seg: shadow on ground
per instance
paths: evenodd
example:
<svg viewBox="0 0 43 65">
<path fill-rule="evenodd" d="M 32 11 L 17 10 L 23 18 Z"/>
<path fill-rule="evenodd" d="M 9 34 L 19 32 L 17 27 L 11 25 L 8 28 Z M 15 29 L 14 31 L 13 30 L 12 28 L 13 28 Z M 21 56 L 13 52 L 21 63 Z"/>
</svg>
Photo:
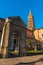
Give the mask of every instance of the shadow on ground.
<svg viewBox="0 0 43 65">
<path fill-rule="evenodd" d="M 26 63 L 21 62 L 15 65 L 35 65 L 38 61 L 40 65 L 40 62 L 43 62 L 43 58 L 39 59 L 37 61 Z M 42 65 L 43 65 L 43 63 L 41 64 Z"/>
<path fill-rule="evenodd" d="M 22 56 L 10 53 L 9 54 L 8 58 L 13 58 L 18 57 L 22 57 Z M 35 54 L 29 53 L 31 54 L 27 54 L 27 56 L 32 56 L 43 55 L 43 53 L 36 53 L 38 54 L 34 53 Z"/>
</svg>

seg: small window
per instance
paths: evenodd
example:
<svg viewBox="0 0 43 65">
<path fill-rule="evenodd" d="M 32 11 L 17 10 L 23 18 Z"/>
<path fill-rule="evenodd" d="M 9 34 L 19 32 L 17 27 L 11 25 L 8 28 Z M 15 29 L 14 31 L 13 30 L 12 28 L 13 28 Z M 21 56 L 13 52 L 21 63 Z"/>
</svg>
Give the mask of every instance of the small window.
<svg viewBox="0 0 43 65">
<path fill-rule="evenodd" d="M 14 39 L 14 44 L 16 44 L 16 39 Z"/>
<path fill-rule="evenodd" d="M 43 33 L 42 36 L 43 38 Z"/>
</svg>

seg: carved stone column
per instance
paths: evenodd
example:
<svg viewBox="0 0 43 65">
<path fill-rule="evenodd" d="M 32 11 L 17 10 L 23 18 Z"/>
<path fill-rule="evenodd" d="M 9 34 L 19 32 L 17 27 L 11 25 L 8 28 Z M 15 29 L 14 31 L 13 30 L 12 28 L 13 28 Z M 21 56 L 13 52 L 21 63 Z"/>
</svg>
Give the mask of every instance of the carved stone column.
<svg viewBox="0 0 43 65">
<path fill-rule="evenodd" d="M 36 53 L 37 49 L 37 41 L 35 39 L 35 48 L 34 50 Z"/>
<path fill-rule="evenodd" d="M 1 49 L 2 56 L 4 59 L 7 55 L 8 51 L 8 46 L 9 34 L 10 26 L 10 22 L 6 22 L 3 28 L 3 32 L 2 35 L 3 35 L 2 38 L 2 51 Z M 3 34 L 3 33 L 4 33 L 5 34 Z"/>
<path fill-rule="evenodd" d="M 26 32 L 22 33 L 21 40 L 19 46 L 19 50 L 20 48 L 19 53 L 20 51 L 20 56 L 26 56 L 26 50 L 25 46 L 26 40 L 25 33 Z"/>
</svg>

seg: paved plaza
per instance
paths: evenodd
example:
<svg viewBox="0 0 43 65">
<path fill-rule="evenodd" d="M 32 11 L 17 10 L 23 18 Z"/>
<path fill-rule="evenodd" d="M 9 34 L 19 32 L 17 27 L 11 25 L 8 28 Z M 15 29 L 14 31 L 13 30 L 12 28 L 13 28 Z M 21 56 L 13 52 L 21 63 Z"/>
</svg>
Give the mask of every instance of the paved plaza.
<svg viewBox="0 0 43 65">
<path fill-rule="evenodd" d="M 4 59 L 0 59 L 0 65 L 43 65 L 43 55 L 37 55 L 35 56 L 30 56 L 22 57 L 12 58 Z"/>
</svg>

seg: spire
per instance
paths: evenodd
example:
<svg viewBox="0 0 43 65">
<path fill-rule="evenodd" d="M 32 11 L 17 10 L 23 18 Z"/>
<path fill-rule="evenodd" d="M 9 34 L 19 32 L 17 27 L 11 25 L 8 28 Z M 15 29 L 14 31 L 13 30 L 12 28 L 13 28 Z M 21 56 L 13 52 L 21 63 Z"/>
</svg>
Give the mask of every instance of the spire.
<svg viewBox="0 0 43 65">
<path fill-rule="evenodd" d="M 32 15 L 32 12 L 31 9 L 29 15 Z"/>
<path fill-rule="evenodd" d="M 28 29 L 33 30 L 34 30 L 34 18 L 31 11 L 30 12 L 28 18 Z"/>
<path fill-rule="evenodd" d="M 32 18 L 33 17 L 31 9 L 28 16 L 28 18 Z"/>
</svg>

